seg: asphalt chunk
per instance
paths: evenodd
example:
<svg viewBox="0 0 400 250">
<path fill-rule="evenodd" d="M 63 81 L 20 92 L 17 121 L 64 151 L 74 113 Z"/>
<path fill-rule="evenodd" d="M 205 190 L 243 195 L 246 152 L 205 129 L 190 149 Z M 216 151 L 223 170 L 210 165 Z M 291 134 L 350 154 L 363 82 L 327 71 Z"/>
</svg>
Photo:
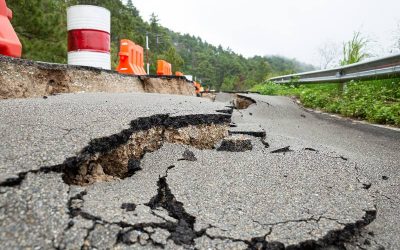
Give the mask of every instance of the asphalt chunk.
<svg viewBox="0 0 400 250">
<path fill-rule="evenodd" d="M 221 143 L 221 144 L 217 150 L 218 151 L 237 152 L 243 152 L 248 151 L 253 149 L 252 142 L 250 138 L 247 138 L 243 136 L 229 136 L 231 137 L 224 138 Z"/>
<path fill-rule="evenodd" d="M 121 205 L 121 209 L 123 209 L 127 211 L 127 212 L 131 212 L 135 211 L 136 207 L 136 204 L 132 203 L 124 203 Z"/>
<path fill-rule="evenodd" d="M 182 155 L 183 158 L 182 158 L 178 160 L 191 161 L 197 161 L 197 158 L 196 158 L 194 153 L 191 151 L 187 149 L 186 149 Z"/>
</svg>

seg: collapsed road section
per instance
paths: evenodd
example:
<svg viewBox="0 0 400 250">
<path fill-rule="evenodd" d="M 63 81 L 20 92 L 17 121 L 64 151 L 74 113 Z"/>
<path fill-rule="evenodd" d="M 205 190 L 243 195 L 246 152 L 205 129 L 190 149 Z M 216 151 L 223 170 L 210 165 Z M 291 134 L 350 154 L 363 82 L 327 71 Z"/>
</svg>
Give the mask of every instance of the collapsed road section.
<svg viewBox="0 0 400 250">
<path fill-rule="evenodd" d="M 141 76 L 123 75 L 113 71 L 100 69 L 89 67 L 43 63 L 20 59 L 16 59 L 0 55 L 0 81 L 1 85 L 0 94 L 0 99 L 40 97 L 64 93 L 99 92 L 124 93 L 129 92 L 141 92 L 170 94 L 187 95 L 191 96 L 195 95 L 195 89 L 192 83 L 187 80 L 183 77 L 165 76 L 160 77 L 152 76 Z"/>
<path fill-rule="evenodd" d="M 227 104 L 191 97 L 148 94 L 94 94 L 69 94 L 33 99 L 3 100 L 1 107 L 1 140 L 0 231 L 2 246 L 6 248 L 29 247 L 51 249 L 134 249 L 138 248 L 187 249 L 341 249 L 356 238 L 363 228 L 374 220 L 377 211 L 373 200 L 358 176 L 356 164 L 328 154 L 306 150 L 294 150 L 289 153 L 275 153 L 257 138 L 246 132 L 240 124 L 235 128 L 230 126 L 232 109 Z M 251 131 L 268 141 L 268 131 Z M 227 137 L 231 129 L 235 129 L 236 138 Z"/>
</svg>

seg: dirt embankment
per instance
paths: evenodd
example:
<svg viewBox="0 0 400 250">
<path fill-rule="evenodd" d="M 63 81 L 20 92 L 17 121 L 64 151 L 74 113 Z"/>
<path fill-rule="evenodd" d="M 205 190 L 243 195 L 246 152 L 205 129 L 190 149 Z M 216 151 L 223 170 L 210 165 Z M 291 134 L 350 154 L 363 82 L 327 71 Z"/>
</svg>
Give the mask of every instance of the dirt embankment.
<svg viewBox="0 0 400 250">
<path fill-rule="evenodd" d="M 192 84 L 186 80 L 182 78 L 174 78 L 162 77 L 158 78 L 152 77 L 141 77 L 143 85 L 144 91 L 150 93 L 172 94 L 191 95 L 195 95 L 195 89 Z"/>
<path fill-rule="evenodd" d="M 153 78 L 121 75 L 116 72 L 87 67 L 74 66 L 37 62 L 0 56 L 0 99 L 38 97 L 62 93 L 93 92 L 112 92 L 116 93 L 131 92 L 143 92 L 184 95 L 195 95 L 193 85 L 184 79 L 174 78 Z"/>
</svg>

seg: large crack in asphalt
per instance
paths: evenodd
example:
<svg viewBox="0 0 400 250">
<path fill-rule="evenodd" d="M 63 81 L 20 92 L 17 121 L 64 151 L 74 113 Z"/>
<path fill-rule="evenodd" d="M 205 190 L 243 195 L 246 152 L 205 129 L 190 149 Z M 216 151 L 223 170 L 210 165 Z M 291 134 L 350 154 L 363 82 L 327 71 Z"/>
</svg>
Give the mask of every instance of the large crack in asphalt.
<svg viewBox="0 0 400 250">
<path fill-rule="evenodd" d="M 140 170 L 140 161 L 146 153 L 158 150 L 165 142 L 189 145 L 201 149 L 212 149 L 218 142 L 228 135 L 228 130 L 231 116 L 224 114 L 205 114 L 174 117 L 167 115 L 157 115 L 138 119 L 131 122 L 131 127 L 111 136 L 92 140 L 76 157 L 66 159 L 63 164 L 33 170 L 17 174 L 18 178 L 9 179 L 0 185 L 4 187 L 18 187 L 25 179 L 28 174 L 51 173 L 63 173 L 63 179 L 66 184 L 73 185 L 87 186 L 98 181 L 108 181 L 130 177 Z M 144 232 L 146 227 L 162 228 L 172 233 L 171 239 L 177 244 L 191 244 L 195 236 L 188 236 L 193 227 L 194 222 L 188 214 L 184 212 L 183 204 L 173 202 L 174 198 L 171 193 L 165 192 L 168 188 L 164 188 L 163 178 L 159 182 L 160 190 L 165 190 L 160 195 L 161 199 L 157 204 L 153 202 L 153 206 L 160 206 L 168 208 L 167 211 L 177 219 L 177 224 L 166 221 L 162 223 L 152 223 L 131 225 L 124 222 L 112 223 L 105 221 L 101 217 L 82 211 L 86 191 L 80 192 L 69 199 L 67 206 L 70 217 L 68 225 L 64 230 L 64 234 L 74 227 L 74 218 L 78 217 L 85 220 L 93 221 L 93 226 L 88 229 L 81 249 L 89 249 L 89 237 L 98 224 L 107 224 L 114 225 L 131 230 L 139 230 Z M 128 243 L 123 236 L 126 232 L 119 235 L 117 241 Z M 130 210 L 136 204 L 129 204 Z M 156 242 L 151 243 L 157 247 Z"/>
<path fill-rule="evenodd" d="M 332 218 L 323 215 L 319 216 L 312 216 L 311 218 L 287 221 L 279 222 L 271 224 L 265 225 L 270 227 L 269 232 L 263 237 L 256 237 L 251 239 L 248 243 L 250 249 L 285 250 L 300 250 L 304 249 L 309 250 L 338 249 L 346 249 L 345 244 L 351 241 L 355 237 L 360 235 L 363 228 L 375 220 L 377 212 L 376 210 L 374 211 L 365 211 L 364 217 L 360 220 L 353 223 L 342 223 Z M 291 223 L 298 223 L 303 222 L 307 223 L 312 222 L 319 222 L 323 219 L 326 220 L 330 220 L 342 225 L 344 228 L 340 230 L 333 230 L 328 232 L 323 238 L 316 240 L 311 240 L 300 242 L 296 245 L 285 246 L 285 245 L 279 242 L 269 242 L 264 239 L 273 232 L 274 226 Z"/>
<path fill-rule="evenodd" d="M 157 115 L 138 119 L 131 122 L 131 127 L 111 136 L 93 140 L 75 157 L 67 159 L 63 164 L 42 168 L 18 174 L 18 178 L 10 179 L 0 184 L 0 186 L 11 187 L 20 185 L 28 173 L 46 173 L 55 172 L 64 174 L 63 179 L 67 185 L 79 185 L 84 186 L 92 184 L 98 181 L 109 181 L 126 178 L 134 175 L 136 171 L 140 170 L 140 161 L 146 153 L 160 149 L 165 142 L 184 144 L 203 149 L 215 149 L 216 143 L 226 137 L 231 119 L 231 114 L 210 114 L 208 115 L 192 115 L 177 117 L 171 117 L 167 115 Z M 270 229 L 266 235 L 246 240 L 207 235 L 207 227 L 197 232 L 194 228 L 197 218 L 186 211 L 183 203 L 177 200 L 168 184 L 168 172 L 175 166 L 169 166 L 166 171 L 165 175 L 159 177 L 157 194 L 145 205 L 154 210 L 158 208 L 165 209 L 170 217 L 175 218 L 176 222 L 167 221 L 160 223 L 150 223 L 130 224 L 123 221 L 117 222 L 108 222 L 100 217 L 81 211 L 87 191 L 83 191 L 70 198 L 67 205 L 70 218 L 70 222 L 64 231 L 69 231 L 73 226 L 73 219 L 77 217 L 94 222 L 93 226 L 88 228 L 81 249 L 90 249 L 89 237 L 98 224 L 116 225 L 122 229 L 116 237 L 116 243 L 131 245 L 135 243 L 127 236 L 134 231 L 138 231 L 152 235 L 148 228 L 158 228 L 166 230 L 170 233 L 169 239 L 178 245 L 187 246 L 195 246 L 195 239 L 205 236 L 211 239 L 229 240 L 235 242 L 242 242 L 247 245 L 249 249 L 321 249 L 332 246 L 344 249 L 344 244 L 357 236 L 359 231 L 374 220 L 376 216 L 376 211 L 365 211 L 365 216 L 359 221 L 353 223 L 343 224 L 343 229 L 330 232 L 321 239 L 303 242 L 293 246 L 285 246 L 279 242 L 268 242 L 266 238 L 273 230 L 277 224 L 283 224 L 293 222 L 289 221 L 280 222 L 273 225 L 268 225 Z M 126 202 L 123 209 L 135 210 L 136 204 Z M 154 246 L 163 248 L 163 244 L 153 241 L 151 237 L 146 240 Z M 266 148 L 270 146 L 265 141 L 265 134 L 252 136 L 260 137 Z M 325 217 L 321 216 L 317 219 L 311 218 L 310 220 L 317 221 Z M 243 98 L 248 105 L 250 101 L 246 98 Z M 195 133 L 197 137 L 190 134 Z"/>
<path fill-rule="evenodd" d="M 149 231 L 150 228 L 155 229 L 157 228 L 167 230 L 171 235 L 167 238 L 172 240 L 175 244 L 185 246 L 190 246 L 194 245 L 194 239 L 201 237 L 205 234 L 206 229 L 202 230 L 198 232 L 194 230 L 194 225 L 196 218 L 186 212 L 182 203 L 176 200 L 169 187 L 167 181 L 168 169 L 166 175 L 159 178 L 157 195 L 155 196 L 145 205 L 154 210 L 160 207 L 166 209 L 171 217 L 175 218 L 177 222 L 166 221 L 163 223 L 150 223 L 130 224 L 123 221 L 117 222 L 109 222 L 100 217 L 92 215 L 81 210 L 82 206 L 77 204 L 84 204 L 84 196 L 88 194 L 85 190 L 70 198 L 68 204 L 69 214 L 71 220 L 79 216 L 83 219 L 93 221 L 93 226 L 87 229 L 81 249 L 83 250 L 90 249 L 91 245 L 89 240 L 90 235 L 94 230 L 97 225 L 115 225 L 122 228 L 116 237 L 116 245 L 120 244 L 131 245 L 141 241 L 141 239 L 132 239 L 131 234 L 134 232 L 139 233 L 137 237 L 141 234 L 147 234 L 149 237 L 144 240 L 156 247 L 165 248 L 162 244 L 154 241 L 151 237 L 154 232 Z M 70 223 L 66 231 L 70 230 L 74 225 Z M 141 245 L 145 245 L 144 243 L 140 243 Z"/>
<path fill-rule="evenodd" d="M 318 222 L 322 219 L 332 220 L 340 224 L 337 220 L 322 216 L 315 218 L 304 219 L 293 221 L 286 221 L 269 224 L 269 230 L 265 235 L 258 237 L 254 237 L 248 240 L 238 239 L 221 236 L 212 236 L 206 233 L 205 234 L 208 238 L 213 239 L 226 240 L 234 242 L 241 242 L 246 244 L 248 250 L 325 250 L 332 249 L 343 250 L 347 249 L 345 244 L 353 241 L 355 237 L 361 236 L 364 227 L 372 222 L 376 217 L 376 211 L 366 211 L 365 216 L 360 220 L 354 223 L 342 224 L 345 227 L 341 230 L 334 230 L 329 232 L 322 238 L 318 240 L 310 240 L 299 243 L 295 245 L 285 246 L 283 243 L 275 241 L 267 241 L 266 238 L 271 235 L 274 229 L 274 226 L 291 223 L 302 222 Z"/>
<path fill-rule="evenodd" d="M 177 201 L 171 190 L 168 185 L 167 181 L 168 173 L 167 169 L 166 175 L 159 178 L 158 184 L 158 191 L 157 195 L 153 197 L 147 205 L 153 210 L 159 207 L 166 209 L 171 217 L 176 219 L 177 221 L 174 228 L 170 231 L 171 235 L 170 237 L 176 244 L 181 245 L 194 245 L 194 239 L 202 236 L 205 232 L 205 229 L 197 233 L 194 229 L 194 225 L 196 221 L 196 218 L 186 212 L 183 203 Z M 172 165 L 169 169 L 172 169 Z"/>
<path fill-rule="evenodd" d="M 234 242 L 241 242 L 247 245 L 249 249 L 258 249 L 275 250 L 288 249 L 292 250 L 307 249 L 326 249 L 329 247 L 336 247 L 336 249 L 346 249 L 344 244 L 350 241 L 359 234 L 360 230 L 373 221 L 376 216 L 376 211 L 365 211 L 365 216 L 360 220 L 353 223 L 341 223 L 331 218 L 322 215 L 317 218 L 312 217 L 307 219 L 302 219 L 294 221 L 284 221 L 266 225 L 270 228 L 269 232 L 265 235 L 259 237 L 255 237 L 248 240 L 225 237 L 213 236 L 207 234 L 207 228 L 197 231 L 193 228 L 197 218 L 186 211 L 182 202 L 178 201 L 168 185 L 168 171 L 175 167 L 169 165 L 164 176 L 160 176 L 157 184 L 158 188 L 157 195 L 152 198 L 146 205 L 153 210 L 161 207 L 168 211 L 169 216 L 176 219 L 176 223 L 166 221 L 163 223 L 157 223 L 129 224 L 123 221 L 116 223 L 109 222 L 99 217 L 88 214 L 73 206 L 75 200 L 81 200 L 82 204 L 87 191 L 84 191 L 71 198 L 68 204 L 70 211 L 71 218 L 78 216 L 94 222 L 93 227 L 88 229 L 87 239 L 94 228 L 96 223 L 116 225 L 122 228 L 117 237 L 116 244 L 120 244 L 132 245 L 140 241 L 140 237 L 136 241 L 132 241 L 131 236 L 132 232 L 138 232 L 149 235 L 147 242 L 154 246 L 163 248 L 162 244 L 153 241 L 151 238 L 152 233 L 148 228 L 158 228 L 166 230 L 170 233 L 169 237 L 175 244 L 188 247 L 195 245 L 195 239 L 205 236 L 212 239 L 228 240 Z M 272 233 L 275 226 L 291 223 L 302 222 L 318 222 L 322 219 L 331 220 L 345 227 L 341 230 L 331 231 L 325 236 L 317 241 L 313 240 L 301 242 L 297 245 L 287 246 L 279 242 L 269 242 L 265 238 Z M 82 249 L 89 249 L 91 244 L 87 242 L 83 245 Z"/>
<path fill-rule="evenodd" d="M 191 115 L 172 117 L 168 115 L 156 115 L 137 119 L 131 122 L 130 128 L 124 130 L 119 133 L 106 137 L 94 139 L 75 157 L 69 158 L 59 165 L 42 167 L 38 169 L 19 173 L 17 178 L 10 178 L 0 184 L 0 186 L 8 187 L 19 186 L 28 173 L 64 173 L 63 178 L 66 184 L 71 185 L 71 184 L 84 186 L 92 184 L 99 181 L 111 181 L 117 179 L 123 179 L 132 176 L 136 171 L 140 170 L 140 161 L 146 153 L 158 150 L 166 142 L 189 145 L 201 149 L 212 149 L 216 143 L 228 135 L 228 130 L 231 116 L 224 114 L 199 114 L 197 115 Z"/>
<path fill-rule="evenodd" d="M 101 138 L 92 141 L 89 146 L 84 149 L 78 157 L 74 159 L 72 166 L 66 168 L 64 179 L 66 183 L 80 185 L 89 185 L 95 182 L 112 180 L 115 178 L 123 179 L 132 176 L 138 170 L 140 170 L 140 161 L 146 153 L 155 151 L 162 147 L 165 142 L 189 145 L 201 149 L 212 149 L 216 143 L 227 136 L 228 125 L 230 122 L 230 115 L 212 114 L 209 115 L 191 115 L 183 117 L 155 116 L 147 118 L 143 118 L 133 121 L 130 128 L 110 137 Z"/>
</svg>

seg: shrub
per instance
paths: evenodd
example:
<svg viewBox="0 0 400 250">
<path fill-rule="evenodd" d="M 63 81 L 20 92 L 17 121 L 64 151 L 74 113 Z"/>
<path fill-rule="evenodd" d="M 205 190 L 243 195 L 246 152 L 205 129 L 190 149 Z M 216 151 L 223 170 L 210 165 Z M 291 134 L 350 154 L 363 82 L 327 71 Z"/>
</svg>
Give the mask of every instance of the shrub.
<svg viewBox="0 0 400 250">
<path fill-rule="evenodd" d="M 340 92 L 335 84 L 313 84 L 294 86 L 296 85 L 279 85 L 269 82 L 260 85 L 256 85 L 252 90 L 257 91 L 265 95 L 276 95 L 297 96 L 305 107 L 323 110 L 329 112 L 338 113 L 345 116 L 369 120 L 367 121 L 383 124 L 388 124 L 400 126 L 400 79 L 389 79 L 387 80 L 378 80 L 358 82 L 351 81 L 346 86 L 343 92 Z"/>
</svg>

